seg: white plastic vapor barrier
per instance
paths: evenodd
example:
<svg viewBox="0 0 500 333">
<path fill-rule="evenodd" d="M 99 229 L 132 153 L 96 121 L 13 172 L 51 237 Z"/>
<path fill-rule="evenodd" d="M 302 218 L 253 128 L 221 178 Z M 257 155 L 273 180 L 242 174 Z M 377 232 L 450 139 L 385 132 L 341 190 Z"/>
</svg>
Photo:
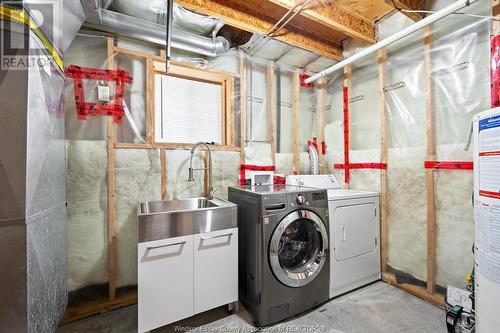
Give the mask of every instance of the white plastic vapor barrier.
<svg viewBox="0 0 500 333">
<path fill-rule="evenodd" d="M 379 88 L 379 67 L 376 53 L 350 64 L 352 71 L 351 88 L 349 92 L 350 140 L 350 163 L 380 162 L 380 94 L 384 94 L 387 118 L 389 205 L 388 211 L 389 237 L 389 267 L 411 274 L 424 282 L 427 278 L 427 193 L 424 162 L 427 158 L 426 140 L 426 99 L 431 97 L 435 133 L 436 161 L 472 161 L 472 153 L 465 150 L 471 126 L 471 119 L 477 113 L 489 107 L 490 101 L 489 50 L 489 34 L 490 20 L 462 15 L 449 15 L 430 26 L 430 71 L 426 72 L 425 65 L 423 32 L 417 32 L 386 48 L 388 56 L 385 63 L 384 86 Z M 436 170 L 435 175 L 435 194 L 437 225 L 436 259 L 437 263 L 437 284 L 445 287 L 449 284 L 464 288 L 466 283 L 465 276 L 471 272 L 473 263 L 472 246 L 474 241 L 472 195 L 473 176 L 471 170 Z M 327 112 L 325 129 L 328 169 L 339 177 L 342 184 L 344 179 L 344 169 L 332 169 L 333 163 L 344 163 L 343 108 L 343 77 L 339 71 L 335 77 L 328 76 L 327 101 L 333 110 Z M 366 169 L 355 169 L 350 172 L 350 187 L 356 189 L 380 190 L 380 170 Z M 489 3 L 480 1 L 460 11 L 489 16 L 491 8 Z M 385 22 L 378 23 L 377 30 L 382 32 L 389 30 L 384 25 L 400 21 L 406 25 L 406 21 L 392 17 Z M 431 91 L 427 91 L 426 80 L 430 80 Z"/>
<path fill-rule="evenodd" d="M 321 77 L 326 76 L 355 62 L 366 56 L 368 56 L 379 50 L 389 46 L 393 43 L 398 41 L 427 26 L 477 1 L 478 0 L 459 0 L 455 2 L 431 15 L 397 32 L 371 46 L 336 64 L 305 80 L 307 84 L 315 81 Z"/>
<path fill-rule="evenodd" d="M 79 296 L 100 287 L 108 283 L 108 184 L 107 117 L 90 116 L 87 120 L 77 120 L 72 79 L 65 81 L 64 100 L 66 127 L 66 187 L 68 206 L 68 290 Z M 132 286 L 137 283 L 137 267 L 136 256 L 137 240 L 137 207 L 141 202 L 161 199 L 161 149 L 139 148 L 115 148 L 115 165 L 117 256 L 117 288 Z M 145 59 L 116 53 L 112 57 L 114 67 L 126 70 L 133 77 L 133 83 L 125 85 L 124 100 L 126 115 L 122 123 L 114 125 L 116 143 L 139 144 L 152 139 L 152 134 L 146 130 L 146 77 L 147 71 Z M 190 150 L 165 150 L 166 200 L 204 196 L 204 171 L 195 171 L 195 182 L 187 182 Z M 101 69 L 108 69 L 107 38 L 102 36 L 79 35 L 68 50 L 65 59 L 65 64 Z M 238 184 L 240 153 L 236 151 L 213 151 L 213 182 L 216 197 L 227 198 L 227 187 Z M 204 66 L 208 64 L 209 69 L 238 74 L 240 53 L 233 50 L 219 59 L 201 62 Z M 240 77 L 235 77 L 232 83 L 233 91 L 231 95 L 235 145 L 240 145 Z M 151 54 L 159 54 L 159 50 L 130 40 L 125 41 L 118 39 L 118 47 Z M 97 85 L 108 85 L 106 81 L 84 80 L 86 102 L 97 102 Z M 254 156 L 269 165 L 270 150 L 256 149 Z M 204 152 L 196 152 L 193 162 L 193 168 L 204 168 Z M 184 60 L 191 65 L 200 57 L 175 53 L 176 60 Z M 265 78 L 261 78 L 254 85 L 266 87 Z M 112 84 L 110 98 L 114 98 Z M 198 123 L 205 123 L 204 119 L 198 119 Z M 182 124 L 177 126 L 182 129 Z"/>
</svg>

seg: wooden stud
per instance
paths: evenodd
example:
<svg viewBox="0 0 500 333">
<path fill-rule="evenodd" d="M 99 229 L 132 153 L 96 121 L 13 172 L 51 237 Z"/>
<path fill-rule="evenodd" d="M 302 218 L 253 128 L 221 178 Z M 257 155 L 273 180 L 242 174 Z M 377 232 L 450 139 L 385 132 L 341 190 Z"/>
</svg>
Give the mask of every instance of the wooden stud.
<svg viewBox="0 0 500 333">
<path fill-rule="evenodd" d="M 293 174 L 300 174 L 300 139 L 301 141 L 300 134 L 300 74 L 298 70 L 293 73 L 292 84 L 292 127 L 293 149 Z"/>
<path fill-rule="evenodd" d="M 208 169 L 209 163 L 208 152 L 206 151 L 204 151 L 203 159 L 204 161 L 204 196 L 207 197 L 208 197 L 209 191 L 209 174 Z"/>
<path fill-rule="evenodd" d="M 427 200 L 427 289 L 429 293 L 435 293 L 436 289 L 436 221 L 434 169 L 426 169 L 426 176 Z M 436 157 L 436 151 L 434 126 L 431 69 L 431 60 L 430 56 L 431 48 L 431 29 L 428 25 L 425 29 L 424 46 L 424 70 L 426 81 L 426 134 L 427 160 L 435 161 Z"/>
<path fill-rule="evenodd" d="M 426 288 L 410 284 L 402 283 L 398 283 L 394 274 L 386 272 L 382 274 L 382 279 L 383 281 L 392 285 L 404 291 L 417 297 L 427 301 L 441 308 L 444 308 L 444 295 L 439 294 L 435 293 L 429 293 Z"/>
<path fill-rule="evenodd" d="M 115 206 L 116 193 L 115 188 L 115 163 L 114 144 L 115 140 L 114 125 L 114 121 L 113 117 L 107 117 L 107 152 L 108 158 L 107 162 L 108 184 L 108 270 L 109 292 L 109 298 L 112 302 L 116 297 L 117 275 L 116 261 L 117 253 L 116 235 Z M 108 52 L 107 57 L 108 69 L 114 69 L 113 54 L 114 41 L 112 38 L 108 38 L 107 42 Z"/>
<path fill-rule="evenodd" d="M 246 134 L 246 108 L 247 104 L 246 93 L 246 78 L 245 71 L 246 73 L 245 62 L 245 57 L 241 53 L 239 60 L 240 85 L 240 148 L 241 146 L 240 155 L 240 164 L 245 164 L 245 156 Z"/>
<path fill-rule="evenodd" d="M 164 148 L 160 149 L 160 153 L 161 171 L 161 200 L 166 200 L 167 195 L 166 188 L 166 181 L 167 183 L 166 176 L 166 151 Z"/>
<path fill-rule="evenodd" d="M 150 144 L 154 142 L 155 134 L 155 127 L 154 110 L 155 104 L 153 96 L 154 96 L 153 90 L 154 84 L 154 74 L 152 68 L 152 59 L 150 55 L 146 59 L 146 143 Z"/>
<path fill-rule="evenodd" d="M 224 108 L 226 116 L 226 140 L 225 144 L 230 146 L 234 146 L 235 142 L 235 126 L 234 121 L 235 113 L 234 107 L 232 102 L 233 96 L 233 78 L 229 78 L 231 79 L 226 80 L 224 85 L 225 87 L 225 108 Z"/>
<path fill-rule="evenodd" d="M 212 83 L 223 85 L 225 82 L 235 76 L 220 72 L 212 71 L 208 71 L 203 69 L 187 67 L 179 66 L 171 64 L 168 74 L 169 75 L 177 77 L 184 78 L 191 80 L 195 80 L 203 82 Z M 153 65 L 154 71 L 166 73 L 166 66 L 163 62 L 153 61 Z"/>
<path fill-rule="evenodd" d="M 388 163 L 388 132 L 387 117 L 386 102 L 384 90 L 386 83 L 386 67 L 387 53 L 385 49 L 381 49 L 378 53 L 379 86 L 379 101 L 380 123 L 381 162 L 382 163 Z M 388 185 L 387 170 L 383 168 L 380 173 L 380 201 L 381 199 L 380 228 L 381 268 L 382 273 L 387 271 L 388 257 L 388 240 L 389 232 L 388 209 L 389 209 L 388 202 L 389 195 L 388 190 Z"/>
<path fill-rule="evenodd" d="M 344 69 L 344 87 L 347 87 L 349 95 L 350 97 L 352 89 L 351 91 L 352 74 L 352 70 L 351 66 L 345 66 Z M 345 187 L 347 190 L 350 186 L 350 184 L 348 182 L 346 185 L 345 183 Z M 349 142 L 351 142 L 351 132 L 349 129 Z M 348 126 L 350 126 L 350 122 L 349 121 Z M 348 103 L 350 102 L 348 101 L 347 101 Z"/>
<path fill-rule="evenodd" d="M 322 174 L 326 173 L 326 161 L 325 156 L 322 151 L 322 145 L 325 139 L 324 136 L 325 119 L 326 105 L 326 93 L 327 83 L 326 79 L 323 77 L 316 81 L 315 85 L 316 91 L 316 114 L 317 136 L 318 145 L 319 165 L 319 173 Z"/>
<path fill-rule="evenodd" d="M 276 117 L 276 91 L 274 81 L 275 83 L 275 67 L 273 61 L 269 61 L 267 68 L 267 93 L 268 99 L 267 103 L 268 105 L 269 127 L 269 141 L 271 145 L 271 154 L 273 165 L 276 165 L 276 147 L 275 143 L 276 135 L 276 127 L 275 123 Z"/>
<path fill-rule="evenodd" d="M 61 324 L 65 324 L 87 317 L 98 314 L 100 314 L 115 310 L 119 308 L 131 305 L 137 303 L 137 292 L 132 292 L 122 296 L 118 296 L 113 300 L 103 299 L 78 305 L 72 306 L 66 309 Z"/>
<path fill-rule="evenodd" d="M 492 15 L 497 19 L 493 20 L 492 21 L 492 32 L 493 36 L 500 34 L 500 20 L 499 22 L 500 14 L 500 0 L 492 0 Z"/>
<path fill-rule="evenodd" d="M 188 150 L 192 148 L 193 144 L 191 143 L 164 143 L 146 144 L 124 143 L 116 143 L 113 145 L 115 149 L 154 149 L 177 150 Z M 237 147 L 221 145 L 211 145 L 211 151 L 229 151 L 240 152 L 241 148 Z"/>
<path fill-rule="evenodd" d="M 117 149 L 154 149 L 155 147 L 156 146 L 152 144 L 136 143 L 122 143 L 116 142 L 118 143 L 114 143 L 114 148 Z"/>
</svg>

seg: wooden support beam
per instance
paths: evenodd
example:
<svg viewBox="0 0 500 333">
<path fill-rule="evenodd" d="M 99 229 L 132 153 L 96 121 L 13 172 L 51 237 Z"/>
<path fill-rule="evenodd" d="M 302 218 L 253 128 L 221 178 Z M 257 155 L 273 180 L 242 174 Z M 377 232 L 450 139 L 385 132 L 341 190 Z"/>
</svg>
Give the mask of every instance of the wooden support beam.
<svg viewBox="0 0 500 333">
<path fill-rule="evenodd" d="M 380 162 L 387 164 L 388 160 L 388 121 L 384 88 L 386 84 L 386 69 L 387 53 L 385 49 L 381 49 L 378 53 L 379 89 L 379 101 L 380 123 L 380 145 L 381 153 Z M 382 168 L 380 175 L 380 203 L 381 207 L 380 220 L 380 237 L 381 259 L 381 272 L 387 272 L 388 256 L 388 240 L 389 232 L 388 209 L 389 209 L 388 202 L 389 195 L 388 190 L 388 185 L 387 170 Z"/>
<path fill-rule="evenodd" d="M 204 151 L 203 155 L 204 167 L 204 196 L 207 197 L 208 197 L 209 191 L 209 172 L 208 168 L 209 164 L 208 151 Z"/>
<path fill-rule="evenodd" d="M 245 164 L 245 156 L 246 134 L 246 108 L 247 104 L 246 93 L 246 78 L 245 57 L 242 55 L 240 55 L 239 62 L 240 86 L 240 148 L 241 146 L 240 155 L 240 164 Z"/>
<path fill-rule="evenodd" d="M 335 1 L 325 1 L 315 0 L 308 4 L 305 8 L 291 23 L 294 26 L 306 27 L 311 26 L 310 21 L 321 24 L 324 30 L 332 30 L 343 34 L 347 37 L 351 37 L 355 39 L 369 43 L 375 43 L 375 32 L 374 25 L 370 22 L 337 5 Z M 296 0 L 267 0 L 273 3 L 281 6 L 287 9 L 291 9 L 295 4 Z"/>
<path fill-rule="evenodd" d="M 293 174 L 300 174 L 300 124 L 300 75 L 299 71 L 294 71 L 292 79 L 292 131 L 293 149 L 292 147 L 293 155 Z"/>
<path fill-rule="evenodd" d="M 271 154 L 273 165 L 276 165 L 276 109 L 276 99 L 275 76 L 275 66 L 273 61 L 269 61 L 267 68 L 267 98 L 269 122 L 269 141 L 271 145 Z"/>
<path fill-rule="evenodd" d="M 103 299 L 70 307 L 66 309 L 62 320 L 60 324 L 62 325 L 87 317 L 98 314 L 104 313 L 115 310 L 119 308 L 131 305 L 137 303 L 137 292 L 132 292 L 124 295 L 116 297 L 114 300 Z"/>
<path fill-rule="evenodd" d="M 272 28 L 282 15 L 286 14 L 286 8 L 279 6 L 268 1 L 252 0 L 177 0 L 176 3 L 185 8 L 201 14 L 213 16 L 221 19 L 227 24 L 233 27 L 250 32 L 264 34 Z M 280 31 L 276 39 L 330 58 L 338 60 L 342 60 L 342 50 L 341 41 L 347 35 L 339 34 L 335 40 L 326 38 L 321 35 L 323 29 L 308 30 L 300 30 L 293 27 L 288 27 Z"/>
<path fill-rule="evenodd" d="M 160 153 L 161 173 L 161 200 L 166 200 L 167 195 L 166 188 L 166 151 L 163 147 L 161 150 L 160 148 Z"/>
<path fill-rule="evenodd" d="M 235 115 L 233 103 L 232 104 L 233 98 L 233 80 L 235 80 L 231 77 L 225 80 L 225 84 L 223 86 L 225 97 L 225 106 L 224 110 L 226 110 L 226 140 L 225 144 L 231 146 L 235 145 Z"/>
<path fill-rule="evenodd" d="M 322 152 L 322 146 L 325 139 L 324 134 L 325 121 L 326 103 L 326 96 L 327 80 L 323 77 L 316 81 L 315 85 L 316 93 L 316 113 L 317 135 L 318 144 L 319 164 L 319 173 L 322 174 L 326 173 L 326 169 L 327 171 L 325 156 Z"/>
<path fill-rule="evenodd" d="M 156 147 L 155 146 L 151 144 L 137 143 L 118 143 L 118 142 L 114 144 L 114 148 L 117 149 L 153 149 Z"/>
<path fill-rule="evenodd" d="M 434 169 L 426 169 L 426 176 L 427 200 L 427 289 L 429 293 L 434 293 L 436 289 L 436 217 L 435 196 Z M 436 160 L 436 151 L 432 94 L 431 63 L 430 53 L 431 51 L 431 27 L 426 27 L 424 31 L 425 35 L 424 40 L 424 75 L 426 79 L 426 136 L 427 160 L 432 161 Z"/>
<path fill-rule="evenodd" d="M 107 117 L 107 159 L 108 187 L 108 270 L 109 292 L 109 298 L 112 302 L 116 297 L 117 277 L 116 275 L 117 271 L 116 267 L 117 255 L 116 232 L 116 228 L 115 211 L 116 207 L 115 174 L 115 154 L 114 149 L 115 137 L 113 117 Z M 114 69 L 113 53 L 114 43 L 113 38 L 108 38 L 107 43 L 107 65 L 108 69 Z"/>
<path fill-rule="evenodd" d="M 350 65 L 344 67 L 344 81 L 343 85 L 345 89 L 347 87 L 348 95 L 351 96 L 351 89 L 352 73 L 352 69 Z M 346 141 L 350 142 L 351 141 L 350 134 L 351 136 L 350 128 L 348 128 L 348 131 L 349 135 L 347 139 L 349 139 Z M 346 148 L 349 149 L 350 145 L 348 144 L 344 144 L 344 151 Z M 347 183 L 344 185 L 346 189 L 349 189 L 350 185 Z M 348 121 L 346 125 L 350 127 L 350 121 Z M 344 161 L 344 163 L 350 163 L 350 161 Z M 346 102 L 349 103 L 349 101 Z M 345 127 L 344 130 L 345 132 Z"/>
<path fill-rule="evenodd" d="M 394 274 L 386 272 L 382 274 L 382 279 L 383 281 L 392 285 L 406 292 L 429 302 L 441 308 L 444 308 L 444 295 L 437 293 L 430 293 L 426 288 L 410 284 L 402 283 L 398 283 Z"/>
<path fill-rule="evenodd" d="M 153 96 L 154 96 L 153 90 L 154 84 L 153 61 L 151 56 L 147 56 L 146 61 L 146 139 L 146 143 L 150 144 L 154 142 L 155 128 L 154 109 L 154 105 L 155 105 Z"/>
</svg>

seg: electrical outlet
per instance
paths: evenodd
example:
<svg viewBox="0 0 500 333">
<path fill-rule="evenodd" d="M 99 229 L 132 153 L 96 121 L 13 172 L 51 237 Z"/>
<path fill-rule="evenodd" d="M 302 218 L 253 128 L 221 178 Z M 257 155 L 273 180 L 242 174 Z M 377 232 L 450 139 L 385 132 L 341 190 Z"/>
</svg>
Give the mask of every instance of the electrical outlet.
<svg viewBox="0 0 500 333">
<path fill-rule="evenodd" d="M 97 88 L 98 101 L 103 102 L 108 102 L 110 101 L 110 97 L 109 88 L 108 86 L 100 86 L 100 84 Z"/>
</svg>

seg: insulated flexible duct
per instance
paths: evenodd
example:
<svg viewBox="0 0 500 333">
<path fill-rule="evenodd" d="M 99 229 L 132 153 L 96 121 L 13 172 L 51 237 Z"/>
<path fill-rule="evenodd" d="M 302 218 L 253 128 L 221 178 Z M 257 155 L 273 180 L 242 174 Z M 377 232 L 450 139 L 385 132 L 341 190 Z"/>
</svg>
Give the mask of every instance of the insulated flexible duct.
<svg viewBox="0 0 500 333">
<path fill-rule="evenodd" d="M 311 175 L 318 175 L 319 173 L 319 157 L 318 152 L 316 148 L 312 143 L 311 145 L 309 145 L 310 168 L 310 170 Z"/>
<path fill-rule="evenodd" d="M 100 20 L 91 18 L 85 25 L 89 27 L 104 31 L 113 33 L 152 43 L 165 46 L 166 44 L 166 31 L 165 26 L 116 12 L 105 9 L 100 9 Z M 173 28 L 171 41 L 173 48 L 206 56 L 213 57 L 226 53 L 229 49 L 230 45 L 228 41 L 222 37 L 217 37 L 211 38 L 198 35 L 185 31 L 179 29 Z"/>
</svg>

